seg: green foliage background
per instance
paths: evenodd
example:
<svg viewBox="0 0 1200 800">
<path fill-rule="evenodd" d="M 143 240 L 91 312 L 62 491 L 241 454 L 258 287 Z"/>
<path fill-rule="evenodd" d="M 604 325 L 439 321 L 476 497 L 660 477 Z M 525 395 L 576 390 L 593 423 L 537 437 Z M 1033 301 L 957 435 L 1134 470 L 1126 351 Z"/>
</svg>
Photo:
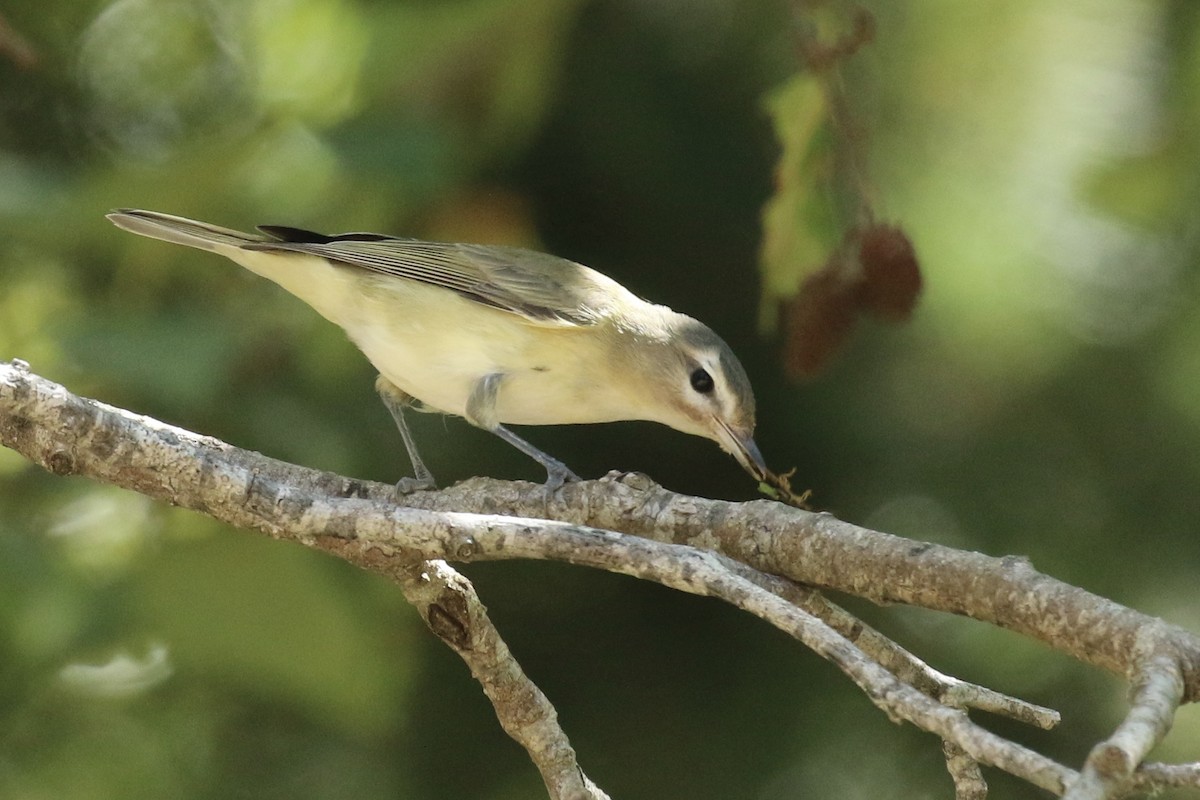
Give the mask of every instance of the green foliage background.
<svg viewBox="0 0 1200 800">
<path fill-rule="evenodd" d="M 906 228 L 920 252 L 927 288 L 914 322 L 903 328 L 866 326 L 821 379 L 800 387 L 783 380 L 776 343 L 759 325 L 809 265 L 798 255 L 790 273 L 759 274 L 760 221 L 779 154 L 764 99 L 796 70 L 790 6 L 767 0 L 457 0 L 398 3 L 380 0 L 17 0 L 1 12 L 37 58 L 9 43 L 0 56 L 0 359 L 19 357 L 77 392 L 309 466 L 391 482 L 408 466 L 364 360 L 338 331 L 275 287 L 211 256 L 125 235 L 102 218 L 112 206 L 148 207 L 242 228 L 268 223 L 536 246 L 599 267 L 641 294 L 708 321 L 740 352 L 760 395 L 759 443 L 769 460 L 841 517 L 892 532 L 997 554 L 1025 553 L 1044 571 L 1199 632 L 1200 318 L 1196 269 L 1200 118 L 1200 7 L 1190 0 L 872 1 L 878 39 L 846 66 L 846 89 L 863 124 L 877 210 Z M 301 548 L 269 542 L 83 479 L 55 479 L 0 450 L 0 798 L 537 798 L 541 784 L 454 656 L 431 639 L 391 585 Z M 889 722 L 830 668 L 777 633 L 715 603 L 557 565 L 508 563 L 467 569 L 518 657 L 554 701 L 589 773 L 616 798 L 947 797 L 937 741 Z M 1065 723 L 1053 734 L 994 727 L 1075 764 L 1121 715 L 1122 684 L 1008 633 L 909 609 L 859 610 L 941 669 L 1062 710 Z M 613 468 L 644 471 L 676 491 L 748 500 L 754 487 L 712 444 L 643 423 L 529 431 L 530 438 L 588 477 Z M 417 434 L 432 470 L 444 483 L 477 474 L 540 480 L 536 464 L 460 421 L 420 417 Z M 1188 708 L 1158 758 L 1193 759 L 1200 748 L 1200 717 Z M 993 775 L 997 797 L 1029 797 L 1026 787 Z M 837 206 L 819 173 L 803 195 Z M 837 242 L 836 231 L 816 227 L 795 240 Z"/>
</svg>

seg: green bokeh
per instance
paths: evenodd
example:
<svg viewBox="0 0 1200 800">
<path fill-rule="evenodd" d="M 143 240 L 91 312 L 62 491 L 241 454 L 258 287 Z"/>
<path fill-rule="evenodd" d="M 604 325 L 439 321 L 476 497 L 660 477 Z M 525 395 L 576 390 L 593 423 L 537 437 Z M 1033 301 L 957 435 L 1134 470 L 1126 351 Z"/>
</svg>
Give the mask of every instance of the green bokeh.
<svg viewBox="0 0 1200 800">
<path fill-rule="evenodd" d="M 1196 217 L 1200 168 L 1200 7 L 1190 0 L 872 1 L 877 37 L 844 67 L 845 91 L 860 124 L 871 198 L 881 219 L 902 226 L 917 246 L 926 290 L 909 325 L 864 324 L 818 380 L 790 386 L 762 321 L 839 235 L 821 98 L 796 72 L 791 4 L 766 0 L 678 2 L 527 0 L 248 0 L 49 0 L 9 4 L 0 14 L 36 59 L 0 35 L 0 359 L 18 357 L 78 392 L 282 458 L 363 478 L 393 481 L 408 467 L 392 424 L 372 392 L 372 370 L 340 332 L 275 287 L 213 256 L 125 235 L 102 218 L 114 206 L 150 207 L 244 229 L 260 223 L 526 244 L 592 264 L 644 295 L 706 320 L 741 354 L 759 394 L 759 442 L 768 460 L 839 516 L 899 534 L 997 554 L 1022 553 L 1051 574 L 1200 631 L 1194 576 L 1200 565 L 1200 349 Z M 510 798 L 539 796 L 541 782 L 455 656 L 427 635 L 393 585 L 296 546 L 266 541 L 86 480 L 53 478 L 0 450 L 0 798 Z M 588 772 L 617 798 L 915 797 L 950 794 L 936 740 L 890 722 L 828 665 L 764 625 L 712 602 L 558 565 L 502 563 L 467 570 L 516 654 L 554 702 Z M 988 720 L 997 729 L 1076 765 L 1122 714 L 1120 683 L 1009 633 L 930 613 L 854 607 L 939 668 L 1064 711 L 1064 729 L 1047 735 Z M 616 468 L 645 471 L 676 491 L 749 500 L 755 488 L 713 444 L 645 423 L 528 431 L 531 439 L 588 477 Z M 537 465 L 461 421 L 421 416 L 413 427 L 443 484 L 477 474 L 538 480 Z M 1161 758 L 1192 759 L 1200 744 L 1196 712 L 1186 708 Z M 997 797 L 1029 797 L 1020 784 L 989 772 Z"/>
</svg>

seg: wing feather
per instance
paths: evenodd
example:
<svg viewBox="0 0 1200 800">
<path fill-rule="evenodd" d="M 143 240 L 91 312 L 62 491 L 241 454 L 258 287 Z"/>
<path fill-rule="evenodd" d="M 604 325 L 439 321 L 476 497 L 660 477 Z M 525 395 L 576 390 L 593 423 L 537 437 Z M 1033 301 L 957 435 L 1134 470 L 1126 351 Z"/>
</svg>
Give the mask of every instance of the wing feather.
<svg viewBox="0 0 1200 800">
<path fill-rule="evenodd" d="M 297 229 L 263 225 L 260 229 L 281 240 L 244 243 L 244 249 L 297 252 L 320 256 L 341 264 L 384 275 L 413 280 L 449 289 L 478 302 L 524 316 L 532 321 L 590 325 L 612 312 L 612 287 L 617 285 L 586 267 L 565 259 L 518 248 L 431 242 L 372 234 L 323 235 Z"/>
</svg>

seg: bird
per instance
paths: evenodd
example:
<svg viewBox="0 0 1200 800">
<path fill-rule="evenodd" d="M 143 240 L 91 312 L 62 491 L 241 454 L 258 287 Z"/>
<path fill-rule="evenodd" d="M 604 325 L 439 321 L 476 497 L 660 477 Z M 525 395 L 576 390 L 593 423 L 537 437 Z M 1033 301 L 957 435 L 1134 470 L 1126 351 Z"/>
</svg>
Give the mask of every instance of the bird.
<svg viewBox="0 0 1200 800">
<path fill-rule="evenodd" d="M 754 438 L 755 398 L 745 369 L 726 342 L 699 320 L 642 299 L 611 278 L 582 264 L 544 253 L 508 246 L 424 241 L 374 233 L 321 234 L 293 227 L 261 224 L 254 235 L 162 212 L 120 208 L 106 215 L 119 228 L 143 236 L 216 253 L 279 285 L 342 329 L 379 373 L 375 388 L 397 425 L 415 474 L 396 483 L 399 494 L 437 486 L 420 456 L 404 415 L 407 408 L 458 416 L 496 435 L 546 468 L 546 488 L 553 490 L 580 478 L 566 466 L 510 430 L 509 425 L 583 424 L 643 419 L 713 440 L 759 482 L 770 474 Z"/>
</svg>

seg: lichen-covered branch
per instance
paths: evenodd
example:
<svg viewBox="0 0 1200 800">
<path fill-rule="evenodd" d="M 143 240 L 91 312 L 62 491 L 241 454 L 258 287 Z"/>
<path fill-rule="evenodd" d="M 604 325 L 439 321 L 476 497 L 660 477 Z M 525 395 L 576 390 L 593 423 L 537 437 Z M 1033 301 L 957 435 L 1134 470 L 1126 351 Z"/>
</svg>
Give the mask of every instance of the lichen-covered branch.
<svg viewBox="0 0 1200 800">
<path fill-rule="evenodd" d="M 955 743 L 948 741 L 943 741 L 943 753 L 946 761 L 947 769 L 951 776 L 955 787 L 955 800 L 984 800 L 987 796 L 987 785 L 982 775 L 978 761 L 972 758 Z"/>
<path fill-rule="evenodd" d="M 408 601 L 415 606 L 430 629 L 463 659 L 491 702 L 503 729 L 524 748 L 539 770 L 552 800 L 608 800 L 608 796 L 579 769 L 574 751 L 558 723 L 556 711 L 544 694 L 527 677 L 491 622 L 471 583 L 442 560 L 411 563 L 392 561 L 388 572 L 400 585 Z"/>
<path fill-rule="evenodd" d="M 1148 762 L 1141 765 L 1135 774 L 1129 788 L 1134 791 L 1151 793 L 1168 788 L 1200 788 L 1200 762 L 1181 764 L 1166 764 L 1155 762 Z"/>
<path fill-rule="evenodd" d="M 1119 797 L 1129 788 L 1134 772 L 1152 748 L 1165 737 L 1170 728 L 1182 694 L 1182 681 L 1177 663 L 1171 656 L 1150 651 L 1132 674 L 1131 707 L 1126 717 L 1110 737 L 1093 748 L 1087 759 L 1079 779 L 1064 796 L 1064 800 Z"/>
<path fill-rule="evenodd" d="M 1047 730 L 1054 728 L 1060 720 L 1059 712 L 939 672 L 910 652 L 827 599 L 819 592 L 791 581 L 754 570 L 738 562 L 731 562 L 731 569 L 757 585 L 775 594 L 817 618 L 862 650 L 866 655 L 905 683 L 943 704 L 953 708 L 982 710 Z"/>
<path fill-rule="evenodd" d="M 404 498 L 405 507 L 432 511 L 471 512 L 558 520 L 718 551 L 763 572 L 889 604 L 904 604 L 963 615 L 1023 633 L 1084 662 L 1126 677 L 1140 658 L 1139 636 L 1151 629 L 1164 651 L 1176 654 L 1184 680 L 1184 702 L 1200 699 L 1200 636 L 1039 573 L 1024 558 L 998 558 L 872 531 L 825 514 L 809 512 L 768 501 L 736 503 L 677 495 L 634 473 L 607 480 L 568 484 L 552 495 L 533 484 L 475 478 L 438 492 L 418 492 Z M 205 511 L 213 504 L 222 504 L 225 522 L 288 537 L 285 527 L 310 493 L 391 501 L 392 486 L 305 469 L 168 426 L 155 420 L 72 395 L 59 385 L 12 366 L 0 364 L 0 442 L 58 475 L 81 472 L 178 505 Z"/>
<path fill-rule="evenodd" d="M 999 558 L 868 530 L 824 513 L 807 512 L 770 501 L 732 503 L 675 494 L 636 474 L 615 480 L 568 486 L 551 498 L 527 485 L 475 479 L 440 492 L 417 495 L 408 501 L 411 506 L 437 510 L 453 509 L 552 518 L 716 550 L 761 571 L 782 576 L 807 585 L 831 589 L 883 604 L 904 604 L 966 616 L 1027 635 L 1085 663 L 1126 677 L 1140 656 L 1139 636 L 1151 628 L 1165 650 L 1177 654 L 1184 679 L 1184 701 L 1200 700 L 1200 636 L 1038 572 L 1025 558 Z"/>
<path fill-rule="evenodd" d="M 280 538 L 292 538 L 339 554 L 362 566 L 396 575 L 400 566 L 434 562 L 409 580 L 408 590 L 419 593 L 419 575 L 440 574 L 437 560 L 548 558 L 635 575 L 688 591 L 722 598 L 787 631 L 838 666 L 893 718 L 907 720 L 949 742 L 958 791 L 980 793 L 982 784 L 971 775 L 970 761 L 997 766 L 1057 794 L 1075 788 L 1078 797 L 1108 797 L 1121 786 L 1179 785 L 1196 771 L 1154 764 L 1160 784 L 1133 770 L 1167 728 L 1179 702 L 1200 696 L 1200 640 L 1186 631 L 1039 574 L 1020 559 L 999 559 L 894 537 L 770 502 L 735 504 L 674 495 L 641 476 L 614 476 L 548 493 L 539 487 L 476 478 L 445 491 L 415 493 L 397 505 L 388 486 L 303 469 L 75 396 L 18 365 L 0 364 L 0 441 L 56 474 L 84 474 Z M 880 601 L 901 602 L 963 614 L 1029 634 L 1079 659 L 1134 678 L 1136 691 L 1130 716 L 1085 766 L 1085 776 L 978 727 L 959 707 L 989 708 L 1045 727 L 1054 723 L 1054 713 L 942 675 L 792 581 L 826 586 Z M 463 617 L 423 614 L 439 634 L 456 634 Z M 1114 751 L 1122 757 L 1112 779 L 1093 780 Z M 536 742 L 543 734 L 532 728 L 521 733 Z M 561 734 L 550 716 L 549 741 Z"/>
</svg>

